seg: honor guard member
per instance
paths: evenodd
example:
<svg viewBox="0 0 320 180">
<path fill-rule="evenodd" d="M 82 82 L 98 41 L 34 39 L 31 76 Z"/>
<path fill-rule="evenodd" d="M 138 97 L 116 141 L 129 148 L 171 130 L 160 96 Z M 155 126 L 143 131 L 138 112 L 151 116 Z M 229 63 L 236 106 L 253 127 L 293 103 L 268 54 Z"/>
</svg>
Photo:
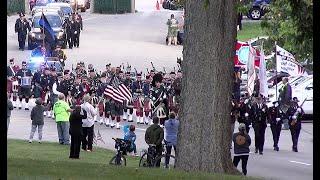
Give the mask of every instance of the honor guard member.
<svg viewBox="0 0 320 180">
<path fill-rule="evenodd" d="M 166 100 L 167 97 L 165 89 L 163 85 L 161 84 L 163 79 L 162 75 L 159 73 L 158 73 L 154 75 L 152 83 L 151 98 L 153 102 L 154 106 L 154 113 L 156 113 L 155 116 L 157 116 L 160 120 L 160 125 L 162 125 L 163 127 L 165 119 L 168 117 L 168 108 Z"/>
<path fill-rule="evenodd" d="M 257 103 L 253 106 L 254 110 L 253 126 L 255 135 L 255 153 L 259 153 L 261 155 L 263 154 L 263 150 L 265 138 L 265 131 L 267 126 L 268 108 L 266 104 L 265 104 L 260 96 L 256 97 Z"/>
<path fill-rule="evenodd" d="M 15 33 L 19 33 L 18 34 L 19 50 L 21 50 L 23 51 L 25 47 L 25 44 L 27 33 L 31 31 L 31 28 L 29 23 L 25 17 L 26 16 L 22 13 L 20 13 L 19 16 L 20 18 L 16 20 L 15 27 Z"/>
<path fill-rule="evenodd" d="M 136 97 L 137 98 L 135 102 L 136 113 L 137 123 L 138 124 L 144 124 L 143 113 L 143 103 L 141 98 L 143 95 L 142 89 L 143 85 L 142 79 L 142 75 L 141 73 L 137 73 L 137 80 L 132 83 L 132 92 Z"/>
<path fill-rule="evenodd" d="M 71 22 L 69 18 L 70 17 L 65 17 L 64 24 L 63 22 L 63 27 L 66 33 L 66 39 L 70 49 L 72 49 L 73 45 L 73 34 L 72 30 L 73 31 L 71 26 Z"/>
<path fill-rule="evenodd" d="M 301 129 L 301 120 L 304 113 L 303 109 L 300 107 L 298 105 L 299 99 L 298 101 L 297 97 L 294 97 L 289 108 L 287 112 L 289 119 L 289 127 L 292 139 L 293 144 L 292 149 L 292 151 L 297 152 L 298 152 L 298 142 Z"/>
<path fill-rule="evenodd" d="M 99 116 L 100 124 L 104 124 L 103 123 L 107 126 L 109 126 L 110 122 L 110 119 L 108 123 L 107 122 L 105 118 L 104 111 L 105 106 L 104 101 L 104 90 L 106 89 L 107 85 L 107 80 L 106 73 L 102 73 L 100 77 L 100 82 L 97 89 L 96 94 L 99 99 L 98 105 L 99 111 Z"/>
<path fill-rule="evenodd" d="M 80 35 L 81 27 L 80 23 L 74 18 L 72 18 L 71 23 L 72 28 L 73 32 L 73 40 L 74 44 L 73 45 L 78 48 L 79 46 L 79 39 Z"/>
<path fill-rule="evenodd" d="M 249 135 L 250 127 L 250 126 L 254 117 L 254 108 L 252 106 L 252 102 L 250 102 L 249 98 L 245 97 L 241 99 L 239 109 L 240 117 L 239 115 L 238 122 L 240 123 L 244 123 L 246 127 L 246 131 Z"/>
<path fill-rule="evenodd" d="M 283 85 L 281 89 L 279 91 L 279 102 L 280 108 L 285 114 L 290 106 L 290 103 L 292 99 L 292 90 L 291 86 L 288 82 L 288 78 L 286 77 L 285 76 L 282 80 Z M 289 129 L 289 127 L 287 118 L 286 118 L 283 119 L 284 129 L 287 130 Z"/>
<path fill-rule="evenodd" d="M 78 12 L 75 12 L 75 16 L 76 22 L 77 20 L 80 24 L 80 28 L 82 32 L 83 29 L 83 26 L 82 17 Z"/>
<path fill-rule="evenodd" d="M 63 93 L 66 96 L 64 97 L 71 98 L 69 97 L 71 94 L 71 85 L 70 70 L 64 70 L 63 74 L 64 73 L 63 79 L 60 85 L 60 89 L 59 91 Z"/>
<path fill-rule="evenodd" d="M 65 66 L 65 62 L 67 58 L 64 52 L 61 48 L 61 45 L 57 45 L 55 50 L 53 51 L 52 55 L 53 57 L 57 57 L 61 64 L 64 69 Z"/>
<path fill-rule="evenodd" d="M 273 146 L 275 151 L 279 151 L 279 147 L 278 144 L 282 127 L 282 116 L 281 118 L 282 113 L 280 111 L 279 105 L 277 101 L 275 102 L 273 102 L 273 106 L 269 108 L 269 116 L 270 126 L 272 133 L 274 144 Z"/>
<path fill-rule="evenodd" d="M 20 70 L 20 67 L 14 63 L 14 58 L 13 58 L 9 60 L 9 66 L 7 66 L 7 92 L 11 93 L 10 94 L 10 99 L 13 104 L 13 107 L 16 108 L 16 102 L 18 95 L 18 82 L 16 77 L 16 73 Z"/>
<path fill-rule="evenodd" d="M 31 95 L 31 91 L 32 75 L 31 70 L 27 69 L 27 64 L 24 60 L 22 63 L 22 69 L 19 70 L 16 75 L 18 79 L 19 87 L 18 93 L 19 99 L 19 109 L 23 108 L 22 107 L 22 99 L 25 98 L 25 104 L 24 106 L 25 110 L 29 110 L 29 99 Z"/>
<path fill-rule="evenodd" d="M 81 105 L 82 103 L 81 101 L 85 93 L 84 92 L 83 85 L 81 83 L 81 77 L 79 76 L 77 76 L 71 90 L 71 95 L 74 99 L 75 101 L 75 105 Z"/>
<path fill-rule="evenodd" d="M 236 99 L 233 99 L 231 102 L 231 115 L 230 113 L 231 119 L 231 134 L 233 135 L 234 130 L 235 126 L 235 121 L 238 120 L 239 116 L 239 104 Z M 230 149 L 232 149 L 232 142 L 231 140 Z"/>
<path fill-rule="evenodd" d="M 93 92 L 96 92 L 99 85 L 100 81 L 97 75 L 97 74 L 94 69 L 90 69 L 92 70 L 89 70 L 89 78 L 90 92 L 89 92 L 91 96 Z"/>
<path fill-rule="evenodd" d="M 128 120 L 128 122 L 133 122 L 133 114 L 134 110 L 133 103 L 131 102 L 124 102 L 123 111 L 124 109 L 123 118 L 124 121 Z M 126 75 L 124 81 L 123 79 L 123 84 L 127 87 L 130 92 L 131 90 L 131 93 L 133 93 L 132 88 L 132 83 L 131 74 L 130 72 L 126 72 Z M 120 70 L 120 77 L 122 77 L 121 72 Z M 138 118 L 137 119 L 138 121 Z"/>
</svg>

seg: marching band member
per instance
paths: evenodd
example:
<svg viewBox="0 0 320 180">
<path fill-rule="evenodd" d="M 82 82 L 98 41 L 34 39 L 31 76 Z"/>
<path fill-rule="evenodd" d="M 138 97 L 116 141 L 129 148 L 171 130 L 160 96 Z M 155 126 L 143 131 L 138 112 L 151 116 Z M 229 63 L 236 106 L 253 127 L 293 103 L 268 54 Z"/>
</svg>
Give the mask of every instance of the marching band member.
<svg viewBox="0 0 320 180">
<path fill-rule="evenodd" d="M 14 59 L 15 58 L 13 58 L 9 60 L 10 63 L 8 67 L 7 65 L 7 92 L 11 93 L 10 94 L 10 99 L 13 104 L 13 107 L 16 108 L 16 102 L 18 94 L 18 82 L 16 77 L 16 73 L 18 72 L 20 68 L 19 66 L 15 64 Z"/>
<path fill-rule="evenodd" d="M 25 98 L 25 104 L 24 106 L 25 110 L 29 110 L 29 99 L 31 96 L 31 86 L 32 76 L 31 70 L 27 69 L 27 64 L 24 60 L 22 63 L 22 69 L 19 70 L 16 75 L 18 78 L 19 88 L 18 92 L 19 98 L 19 109 L 23 108 L 22 107 L 22 99 Z"/>
<path fill-rule="evenodd" d="M 301 122 L 302 116 L 304 113 L 303 109 L 298 105 L 299 99 L 298 101 L 297 97 L 294 97 L 291 102 L 291 106 L 289 108 L 287 112 L 287 116 L 289 117 L 289 122 L 288 122 L 291 135 L 292 139 L 293 146 L 292 147 L 292 151 L 297 152 L 298 152 L 298 147 L 297 149 L 299 137 L 301 129 Z"/>
<path fill-rule="evenodd" d="M 273 102 L 273 106 L 269 108 L 269 116 L 270 126 L 273 138 L 274 144 L 273 146 L 275 151 L 279 151 L 279 147 L 278 144 L 281 131 L 282 127 L 282 122 L 281 115 L 282 115 L 280 110 L 278 102 L 276 101 L 277 102 Z"/>
<path fill-rule="evenodd" d="M 135 103 L 134 102 L 136 111 L 137 124 L 144 124 L 143 113 L 143 104 L 141 100 L 142 94 L 142 90 L 143 84 L 141 78 L 142 74 L 141 73 L 137 73 L 137 80 L 132 83 L 132 93 L 136 96 Z"/>
<path fill-rule="evenodd" d="M 151 77 L 148 75 L 147 75 L 145 80 L 143 84 L 143 89 L 142 89 L 144 97 L 145 97 L 144 100 L 144 105 L 143 114 L 144 112 L 143 116 L 145 124 L 149 124 L 149 121 L 151 125 L 152 124 L 152 120 L 149 118 L 151 117 L 151 113 L 150 112 L 152 111 L 151 102 L 149 96 L 150 98 L 151 82 Z"/>
</svg>

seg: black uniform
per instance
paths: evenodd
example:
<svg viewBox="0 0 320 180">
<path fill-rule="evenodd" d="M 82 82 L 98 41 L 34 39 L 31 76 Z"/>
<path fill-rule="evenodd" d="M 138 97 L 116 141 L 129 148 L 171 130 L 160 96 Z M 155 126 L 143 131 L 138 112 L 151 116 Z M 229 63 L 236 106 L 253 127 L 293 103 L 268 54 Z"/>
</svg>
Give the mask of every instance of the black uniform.
<svg viewBox="0 0 320 180">
<path fill-rule="evenodd" d="M 18 37 L 19 47 L 20 50 L 24 50 L 25 46 L 26 36 L 28 32 L 27 31 L 31 32 L 31 28 L 29 23 L 26 19 L 22 20 L 20 18 L 16 20 L 15 27 L 15 32 L 18 33 Z"/>
<path fill-rule="evenodd" d="M 269 116 L 270 126 L 272 133 L 274 143 L 273 148 L 274 146 L 274 150 L 279 151 L 278 143 L 279 141 L 282 125 L 283 122 L 282 121 L 281 114 L 279 106 L 275 107 L 275 106 L 269 108 Z M 278 121 L 277 119 L 278 117 Z"/>
<path fill-rule="evenodd" d="M 249 135 L 250 127 L 250 126 L 254 117 L 254 113 L 253 108 L 250 102 L 244 103 L 245 102 L 241 102 L 240 105 L 239 109 L 240 115 L 238 119 L 239 124 L 240 123 L 244 123 L 246 127 L 246 131 Z M 247 117 L 246 115 L 247 112 Z"/>
<path fill-rule="evenodd" d="M 76 21 L 75 21 L 72 23 L 71 24 L 73 32 L 73 37 L 74 47 L 79 47 L 79 39 L 80 35 L 81 27 L 80 23 Z"/>
<path fill-rule="evenodd" d="M 268 107 L 264 104 L 256 104 L 253 106 L 254 110 L 253 126 L 255 133 L 255 146 L 256 150 L 255 151 L 257 154 L 258 150 L 260 154 L 263 154 L 263 150 L 265 138 L 265 132 L 267 125 Z"/>
<path fill-rule="evenodd" d="M 67 58 L 63 50 L 59 49 L 60 50 L 57 49 L 52 52 L 52 57 L 57 57 L 61 63 L 62 67 L 66 66 L 65 65 L 65 61 Z"/>
<path fill-rule="evenodd" d="M 42 88 L 40 84 L 41 80 L 41 71 L 37 71 L 36 73 L 35 71 L 32 81 L 32 86 L 33 84 L 32 92 L 33 98 L 37 98 L 41 97 L 42 92 Z"/>
<path fill-rule="evenodd" d="M 72 39 L 73 35 L 73 32 L 71 24 L 71 21 L 69 19 L 65 19 L 63 26 L 65 30 L 66 34 L 67 43 L 68 43 L 70 49 L 72 49 L 74 43 L 73 41 L 73 37 Z"/>
<path fill-rule="evenodd" d="M 289 119 L 289 128 L 291 133 L 293 145 L 292 148 L 293 151 L 298 152 L 297 145 L 298 147 L 298 141 L 301 129 L 301 120 L 303 113 L 304 115 L 303 109 L 297 106 L 290 106 L 287 112 Z M 298 108 L 300 108 L 301 112 L 297 112 Z M 293 119 L 293 116 L 296 116 L 296 120 Z"/>
<path fill-rule="evenodd" d="M 154 108 L 156 108 L 162 101 L 165 105 L 164 110 L 166 114 L 167 118 L 162 118 L 160 120 L 160 124 L 163 125 L 165 120 L 165 119 L 169 118 L 168 117 L 169 112 L 167 99 L 163 98 L 168 95 L 166 95 L 166 91 L 163 85 L 161 85 L 160 88 L 154 87 L 151 89 L 151 98 L 154 104 Z"/>
<path fill-rule="evenodd" d="M 72 112 L 69 119 L 70 124 L 69 133 L 71 136 L 70 154 L 69 158 L 79 158 L 80 151 L 81 139 L 83 134 L 82 127 L 82 119 L 86 119 L 87 118 L 87 114 L 85 110 L 83 112 L 84 115 L 79 114 L 81 113 Z"/>
</svg>

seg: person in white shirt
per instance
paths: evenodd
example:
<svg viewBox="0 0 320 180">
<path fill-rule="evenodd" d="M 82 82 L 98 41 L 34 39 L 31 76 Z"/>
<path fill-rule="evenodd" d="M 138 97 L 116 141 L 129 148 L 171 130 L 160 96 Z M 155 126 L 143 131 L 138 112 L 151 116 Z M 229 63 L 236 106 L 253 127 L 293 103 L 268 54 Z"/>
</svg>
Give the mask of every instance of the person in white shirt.
<svg viewBox="0 0 320 180">
<path fill-rule="evenodd" d="M 90 104 L 91 100 L 90 96 L 89 95 L 85 95 L 83 98 L 84 103 L 81 106 L 81 108 L 87 112 L 87 118 L 82 120 L 82 128 L 83 132 L 82 141 L 82 149 L 89 152 L 92 152 L 92 148 L 94 132 L 94 116 L 98 115 L 97 114 L 97 112 L 95 108 Z"/>
</svg>

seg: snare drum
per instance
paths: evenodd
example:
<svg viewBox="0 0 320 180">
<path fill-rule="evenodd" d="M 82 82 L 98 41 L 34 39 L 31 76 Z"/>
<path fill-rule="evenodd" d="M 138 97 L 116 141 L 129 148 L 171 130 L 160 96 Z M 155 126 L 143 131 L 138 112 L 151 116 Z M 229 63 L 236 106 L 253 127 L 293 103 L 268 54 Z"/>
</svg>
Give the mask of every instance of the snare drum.
<svg viewBox="0 0 320 180">
<path fill-rule="evenodd" d="M 32 79 L 30 78 L 32 77 L 22 77 L 21 80 L 21 86 L 31 86 Z"/>
</svg>

